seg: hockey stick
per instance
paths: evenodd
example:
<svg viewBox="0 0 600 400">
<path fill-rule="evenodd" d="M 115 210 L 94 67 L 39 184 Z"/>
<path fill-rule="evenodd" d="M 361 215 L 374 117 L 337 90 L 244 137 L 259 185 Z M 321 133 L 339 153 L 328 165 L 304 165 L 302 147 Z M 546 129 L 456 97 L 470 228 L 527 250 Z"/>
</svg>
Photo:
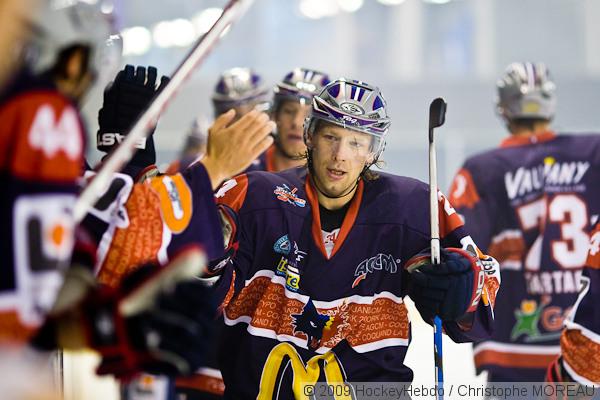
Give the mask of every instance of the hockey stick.
<svg viewBox="0 0 600 400">
<path fill-rule="evenodd" d="M 437 175 L 436 154 L 434 136 L 434 129 L 443 125 L 445 121 L 446 103 L 442 98 L 437 98 L 431 102 L 429 112 L 429 180 L 430 202 L 431 256 L 431 261 L 433 265 L 440 264 L 440 248 L 439 225 Z M 439 316 L 434 316 L 434 358 L 436 381 L 436 398 L 441 400 L 444 396 L 443 381 L 442 327 L 442 322 Z"/>
<path fill-rule="evenodd" d="M 176 69 L 169 82 L 153 101 L 146 110 L 138 119 L 117 149 L 109 156 L 93 179 L 80 194 L 74 206 L 73 211 L 75 223 L 79 223 L 104 191 L 109 183 L 113 174 L 121 169 L 131 158 L 135 150 L 136 143 L 148 135 L 149 129 L 158 118 L 161 113 L 165 111 L 168 103 L 175 95 L 197 66 L 203 61 L 230 26 L 242 16 L 254 0 L 231 0 L 224 9 L 221 15 L 206 34 L 202 36 Z"/>
</svg>

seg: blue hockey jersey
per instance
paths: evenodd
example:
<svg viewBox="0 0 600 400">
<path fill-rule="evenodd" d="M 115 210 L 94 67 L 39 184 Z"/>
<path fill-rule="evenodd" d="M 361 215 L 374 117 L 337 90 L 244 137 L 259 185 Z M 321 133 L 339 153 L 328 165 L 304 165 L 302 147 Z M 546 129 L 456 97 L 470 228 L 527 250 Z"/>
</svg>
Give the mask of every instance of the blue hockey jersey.
<svg viewBox="0 0 600 400">
<path fill-rule="evenodd" d="M 543 381 L 546 368 L 559 352 L 559 338 L 564 319 L 575 302 L 588 247 L 588 231 L 600 212 L 600 135 L 557 135 L 551 131 L 530 137 L 510 137 L 498 148 L 469 158 L 456 176 L 449 193 L 450 200 L 464 219 L 466 228 L 483 251 L 497 259 L 500 264 L 503 283 L 502 291 L 495 308 L 497 327 L 491 339 L 478 342 L 474 347 L 475 361 L 478 370 L 488 370 L 491 381 Z"/>
<path fill-rule="evenodd" d="M 230 248 L 236 250 L 231 259 L 218 265 L 222 272 L 221 287 L 227 292 L 223 310 L 224 330 L 221 338 L 220 365 L 226 387 L 226 398 L 307 398 L 302 387 L 318 382 L 381 381 L 408 382 L 412 381 L 412 371 L 403 362 L 410 340 L 410 324 L 404 300 L 407 275 L 402 267 L 409 258 L 430 245 L 428 185 L 413 179 L 383 174 L 374 181 L 360 181 L 340 229 L 334 233 L 322 231 L 317 195 L 304 168 L 298 168 L 279 173 L 253 172 L 226 182 L 216 195 L 231 228 Z M 491 331 L 493 319 L 492 309 L 499 283 L 499 275 L 491 271 L 486 278 L 484 300 L 473 314 L 469 327 L 450 321 L 444 324 L 445 331 L 453 340 L 461 342 L 486 337 Z M 439 193 L 440 231 L 445 247 L 463 247 L 473 243 L 463 227 L 460 219 L 446 198 Z"/>
</svg>

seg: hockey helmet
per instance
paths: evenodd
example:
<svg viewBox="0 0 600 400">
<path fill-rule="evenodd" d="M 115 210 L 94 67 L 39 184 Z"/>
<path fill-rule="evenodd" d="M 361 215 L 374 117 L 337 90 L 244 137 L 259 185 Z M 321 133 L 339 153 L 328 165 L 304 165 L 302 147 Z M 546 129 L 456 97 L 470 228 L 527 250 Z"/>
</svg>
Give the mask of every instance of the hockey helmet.
<svg viewBox="0 0 600 400">
<path fill-rule="evenodd" d="M 253 104 L 260 107 L 266 111 L 269 105 L 269 89 L 264 85 L 262 77 L 249 68 L 244 68 L 236 67 L 223 72 L 218 81 L 213 94 L 212 98 L 215 114 L 217 116 L 222 114 L 233 108 L 248 104 Z"/>
<path fill-rule="evenodd" d="M 364 133 L 370 134 L 373 138 L 370 151 L 374 154 L 373 163 L 379 158 L 385 146 L 385 137 L 389 129 L 391 122 L 386 109 L 386 102 L 378 87 L 359 81 L 340 78 L 326 85 L 318 95 L 314 96 L 310 113 L 304 124 L 304 138 L 307 143 L 314 132 L 319 121 L 331 123 L 349 129 Z"/>
<path fill-rule="evenodd" d="M 277 83 L 274 88 L 273 108 L 276 113 L 282 101 L 289 100 L 297 101 L 302 104 L 311 104 L 312 98 L 322 90 L 323 86 L 327 85 L 330 81 L 327 74 L 315 70 L 304 68 L 295 68 L 284 77 L 281 82 Z"/>
<path fill-rule="evenodd" d="M 89 48 L 91 53 L 88 66 L 93 73 L 100 75 L 100 80 L 108 81 L 108 78 L 113 76 L 120 64 L 122 51 L 122 40 L 113 24 L 113 16 L 109 13 L 105 13 L 98 4 L 93 4 L 80 0 L 47 0 L 33 18 L 32 25 L 34 32 L 28 50 L 28 62 L 33 71 L 38 73 L 46 70 L 54 65 L 60 52 L 72 46 L 81 45 Z"/>
<path fill-rule="evenodd" d="M 544 63 L 516 62 L 509 65 L 504 74 L 497 82 L 498 97 L 497 102 L 497 112 L 507 123 L 517 119 L 535 119 L 550 120 L 554 117 L 556 106 L 555 84 L 552 79 L 549 71 Z"/>
</svg>

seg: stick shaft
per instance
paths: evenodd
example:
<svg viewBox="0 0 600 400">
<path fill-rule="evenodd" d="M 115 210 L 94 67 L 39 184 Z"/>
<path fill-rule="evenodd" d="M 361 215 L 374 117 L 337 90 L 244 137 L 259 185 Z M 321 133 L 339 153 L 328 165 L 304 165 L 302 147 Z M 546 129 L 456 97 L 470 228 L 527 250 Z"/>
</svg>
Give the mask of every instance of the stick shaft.
<svg viewBox="0 0 600 400">
<path fill-rule="evenodd" d="M 433 134 L 433 128 L 430 128 L 429 137 L 429 166 L 430 220 L 431 238 L 430 242 L 431 250 L 431 261 L 434 266 L 440 263 L 440 248 L 439 225 L 438 191 L 437 184 L 437 168 L 435 142 Z M 435 368 L 436 398 L 439 400 L 443 399 L 443 362 L 442 339 L 442 322 L 439 316 L 434 316 L 434 362 Z"/>
</svg>

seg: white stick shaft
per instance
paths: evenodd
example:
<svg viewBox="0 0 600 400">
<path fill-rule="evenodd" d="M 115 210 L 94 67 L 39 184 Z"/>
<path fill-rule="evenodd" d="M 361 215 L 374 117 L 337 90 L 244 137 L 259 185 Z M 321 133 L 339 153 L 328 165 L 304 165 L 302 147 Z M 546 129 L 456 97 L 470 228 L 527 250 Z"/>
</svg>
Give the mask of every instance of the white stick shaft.
<svg viewBox="0 0 600 400">
<path fill-rule="evenodd" d="M 148 135 L 149 129 L 166 108 L 168 102 L 173 98 L 194 69 L 203 61 L 224 33 L 247 9 L 254 0 L 231 0 L 223 11 L 220 17 L 206 34 L 198 40 L 195 46 L 173 74 L 170 81 L 152 102 L 148 108 L 139 118 L 123 141 L 105 162 L 88 186 L 84 189 L 78 198 L 73 211 L 75 222 L 79 223 L 104 191 L 109 183 L 113 173 L 118 171 L 132 158 L 137 142 Z"/>
<path fill-rule="evenodd" d="M 431 240 L 431 258 L 432 264 L 440 264 L 440 248 L 439 225 L 438 196 L 437 179 L 437 172 L 436 157 L 435 142 L 431 141 L 429 144 L 429 178 L 430 200 L 430 218 Z"/>
</svg>

